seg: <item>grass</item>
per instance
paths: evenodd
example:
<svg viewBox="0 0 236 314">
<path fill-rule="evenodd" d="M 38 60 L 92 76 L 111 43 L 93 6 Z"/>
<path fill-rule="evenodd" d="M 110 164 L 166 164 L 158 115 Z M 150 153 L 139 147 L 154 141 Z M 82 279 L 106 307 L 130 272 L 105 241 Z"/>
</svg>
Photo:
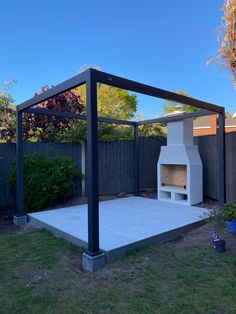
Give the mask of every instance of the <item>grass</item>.
<svg viewBox="0 0 236 314">
<path fill-rule="evenodd" d="M 82 272 L 80 268 L 81 258 L 81 253 L 80 249 L 60 239 L 56 238 L 48 232 L 31 230 L 26 232 L 0 236 L 0 313 L 121 313 L 236 313 L 236 257 L 225 254 L 216 254 L 207 242 L 203 245 L 186 244 L 181 241 L 152 246 L 138 250 L 111 263 L 103 270 L 94 274 Z"/>
</svg>

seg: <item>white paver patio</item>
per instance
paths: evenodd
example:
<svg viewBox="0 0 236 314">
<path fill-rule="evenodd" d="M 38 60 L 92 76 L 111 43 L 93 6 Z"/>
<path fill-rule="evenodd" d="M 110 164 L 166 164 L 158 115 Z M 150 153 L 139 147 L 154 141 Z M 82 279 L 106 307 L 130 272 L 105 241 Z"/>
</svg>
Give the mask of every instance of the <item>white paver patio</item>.
<svg viewBox="0 0 236 314">
<path fill-rule="evenodd" d="M 109 258 L 119 255 L 136 247 L 146 245 L 158 240 L 161 242 L 180 235 L 185 231 L 192 229 L 204 219 L 204 214 L 208 209 L 193 206 L 181 205 L 158 200 L 140 197 L 128 197 L 99 202 L 100 236 L 100 247 L 104 252 L 108 253 Z M 30 224 L 51 230 L 56 235 L 62 237 L 72 242 L 86 247 L 88 238 L 87 213 L 87 204 L 33 213 L 28 215 Z"/>
</svg>

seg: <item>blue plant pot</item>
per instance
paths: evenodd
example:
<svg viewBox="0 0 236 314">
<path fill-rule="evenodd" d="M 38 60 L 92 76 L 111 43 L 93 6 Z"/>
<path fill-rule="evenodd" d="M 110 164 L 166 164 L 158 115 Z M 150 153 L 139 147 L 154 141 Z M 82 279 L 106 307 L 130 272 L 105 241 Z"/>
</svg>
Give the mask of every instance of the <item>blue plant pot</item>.
<svg viewBox="0 0 236 314">
<path fill-rule="evenodd" d="M 236 221 L 225 221 L 226 229 L 226 231 L 232 233 L 236 233 Z"/>
</svg>

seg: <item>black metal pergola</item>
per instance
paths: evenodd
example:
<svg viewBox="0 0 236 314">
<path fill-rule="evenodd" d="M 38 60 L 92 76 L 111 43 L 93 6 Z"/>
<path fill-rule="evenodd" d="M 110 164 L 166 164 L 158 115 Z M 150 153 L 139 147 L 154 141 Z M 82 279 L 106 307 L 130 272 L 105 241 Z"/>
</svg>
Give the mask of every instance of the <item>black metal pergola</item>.
<svg viewBox="0 0 236 314">
<path fill-rule="evenodd" d="M 24 202 L 24 192 L 23 188 L 24 184 L 23 171 L 23 141 L 22 118 L 22 113 L 29 113 L 61 117 L 71 119 L 87 120 L 87 171 L 86 175 L 87 183 L 88 209 L 88 247 L 87 254 L 94 257 L 100 253 L 99 242 L 99 209 L 98 176 L 98 122 L 112 123 L 132 126 L 134 129 L 134 142 L 135 154 L 134 173 L 135 177 L 134 182 L 134 192 L 137 197 L 139 194 L 139 163 L 138 154 L 139 150 L 138 129 L 139 125 L 146 125 L 154 123 L 174 121 L 208 115 L 218 114 L 218 119 L 219 161 L 219 201 L 222 206 L 225 202 L 225 197 L 226 193 L 225 188 L 225 111 L 224 107 L 219 106 L 154 87 L 103 72 L 90 68 L 82 73 L 21 104 L 17 108 L 17 168 L 16 211 L 14 220 L 16 224 L 25 221 Z M 192 113 L 187 113 L 137 122 L 133 121 L 120 120 L 97 116 L 97 83 L 100 83 L 135 92 L 196 107 L 203 110 Z M 86 83 L 86 115 L 82 115 L 66 112 L 60 112 L 52 110 L 34 108 L 34 106 L 52 97 L 82 85 Z"/>
</svg>

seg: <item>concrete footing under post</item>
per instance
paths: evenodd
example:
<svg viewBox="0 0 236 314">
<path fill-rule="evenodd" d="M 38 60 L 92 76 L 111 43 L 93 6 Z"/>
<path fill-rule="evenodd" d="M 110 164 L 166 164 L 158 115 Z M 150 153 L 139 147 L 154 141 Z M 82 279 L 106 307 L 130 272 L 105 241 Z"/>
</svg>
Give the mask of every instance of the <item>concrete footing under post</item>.
<svg viewBox="0 0 236 314">
<path fill-rule="evenodd" d="M 90 272 L 95 272 L 105 267 L 106 261 L 106 257 L 105 253 L 100 253 L 100 254 L 95 256 L 91 256 L 86 253 L 83 253 L 82 258 L 82 264 L 83 270 Z"/>
<path fill-rule="evenodd" d="M 17 225 L 23 225 L 27 224 L 27 215 L 23 215 L 25 216 L 14 216 L 13 221 L 14 224 Z"/>
</svg>

